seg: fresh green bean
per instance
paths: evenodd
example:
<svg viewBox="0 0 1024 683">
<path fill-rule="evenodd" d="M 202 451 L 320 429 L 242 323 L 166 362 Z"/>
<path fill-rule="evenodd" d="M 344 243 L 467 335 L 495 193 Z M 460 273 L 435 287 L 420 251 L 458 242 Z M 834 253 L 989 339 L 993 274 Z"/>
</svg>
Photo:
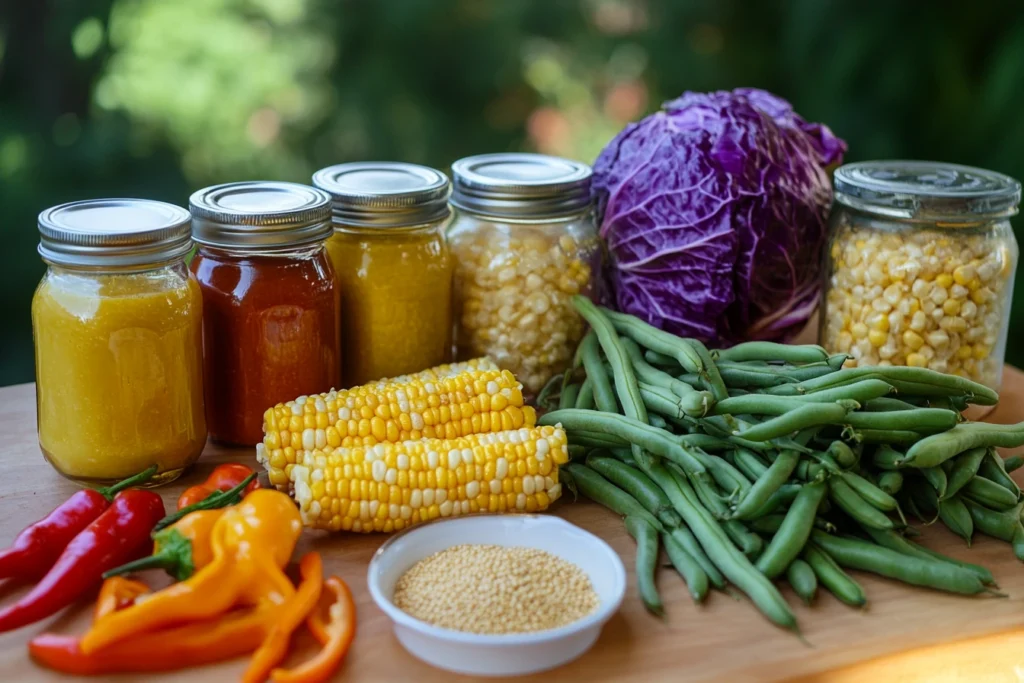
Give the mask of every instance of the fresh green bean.
<svg viewBox="0 0 1024 683">
<path fill-rule="evenodd" d="M 737 520 L 722 520 L 722 527 L 730 538 L 743 553 L 746 556 L 752 560 L 758 557 L 762 552 L 764 548 L 764 543 L 760 536 L 749 531 L 742 523 Z"/>
<path fill-rule="evenodd" d="M 962 499 L 971 515 L 976 529 L 987 535 L 1011 543 L 1017 527 L 1020 523 L 1020 504 L 1011 510 L 1001 511 L 994 511 L 970 499 Z"/>
<path fill-rule="evenodd" d="M 687 372 L 700 373 L 704 371 L 703 362 L 692 346 L 683 339 L 655 327 L 633 316 L 620 313 L 601 307 L 600 311 L 611 323 L 619 333 L 632 339 L 644 348 L 664 355 L 671 359 Z"/>
<path fill-rule="evenodd" d="M 700 603 L 704 600 L 709 589 L 709 579 L 707 575 L 697 562 L 671 535 L 662 534 L 662 544 L 669 559 L 679 574 L 684 578 L 694 602 Z"/>
<path fill-rule="evenodd" d="M 811 380 L 837 371 L 832 361 L 823 361 L 799 366 L 782 366 L 781 372 L 786 376 L 800 382 Z"/>
<path fill-rule="evenodd" d="M 965 411 L 969 402 L 962 397 L 952 396 L 944 396 L 935 398 L 929 401 L 929 405 L 933 407 L 938 407 L 955 411 L 959 413 Z"/>
<path fill-rule="evenodd" d="M 580 384 L 571 383 L 565 385 L 562 390 L 559 399 L 558 408 L 561 409 L 574 407 L 580 390 Z"/>
<path fill-rule="evenodd" d="M 766 505 L 769 500 L 789 478 L 800 459 L 800 455 L 793 451 L 781 451 L 766 471 L 763 476 L 759 477 L 738 503 L 734 512 L 733 517 L 743 520 L 751 519 Z"/>
<path fill-rule="evenodd" d="M 817 511 L 826 491 L 826 484 L 819 482 L 804 486 L 787 513 L 781 527 L 757 561 L 756 567 L 769 578 L 774 578 L 783 572 L 802 550 L 809 538 Z"/>
<path fill-rule="evenodd" d="M 803 551 L 802 557 L 812 569 L 820 583 L 841 601 L 852 606 L 861 607 L 867 603 L 867 598 L 862 588 L 854 579 L 844 572 L 831 556 L 822 549 L 811 542 Z"/>
<path fill-rule="evenodd" d="M 780 529 L 785 518 L 784 514 L 769 514 L 747 522 L 748 527 L 753 531 L 764 534 L 776 534 Z M 813 520 L 813 526 L 828 533 L 835 533 L 837 529 L 832 523 L 817 515 Z M 823 498 L 822 503 L 827 502 Z"/>
<path fill-rule="evenodd" d="M 928 432 L 943 431 L 951 429 L 959 423 L 959 414 L 952 411 L 932 408 L 918 408 L 910 411 L 876 412 L 851 412 L 846 419 L 847 424 L 855 429 L 892 430 L 912 429 L 919 432 L 924 431 Z"/>
<path fill-rule="evenodd" d="M 924 437 L 921 433 L 910 430 L 888 430 L 860 429 L 855 432 L 856 437 L 861 443 L 868 444 L 893 444 L 910 445 L 919 441 Z"/>
<path fill-rule="evenodd" d="M 863 498 L 847 483 L 842 478 L 832 477 L 828 482 L 830 498 L 835 504 L 857 522 L 863 525 L 878 529 L 890 529 L 894 526 L 892 520 L 881 511 Z"/>
<path fill-rule="evenodd" d="M 698 433 L 676 436 L 675 441 L 685 448 L 695 448 L 710 451 L 717 451 L 735 448 L 735 445 L 726 439 L 710 435 Z"/>
<path fill-rule="evenodd" d="M 554 375 L 548 380 L 541 389 L 536 398 L 536 403 L 541 407 L 547 409 L 551 409 L 554 405 L 551 397 L 555 390 L 556 386 L 560 387 L 562 383 L 563 377 L 558 375 Z"/>
<path fill-rule="evenodd" d="M 1005 459 L 1004 462 L 1004 469 L 1008 474 L 1024 466 L 1024 456 L 1016 455 Z"/>
<path fill-rule="evenodd" d="M 924 468 L 919 470 L 923 477 L 932 487 L 935 491 L 940 502 L 944 497 L 948 488 L 948 478 L 946 472 L 940 467 L 932 467 L 930 468 Z"/>
<path fill-rule="evenodd" d="M 816 595 L 818 586 L 818 580 L 813 570 L 807 562 L 799 558 L 792 561 L 786 571 L 787 580 L 794 591 L 808 607 L 811 605 Z"/>
<path fill-rule="evenodd" d="M 694 535 L 684 524 L 670 530 L 670 534 L 676 542 L 690 554 L 700 566 L 708 578 L 712 586 L 718 589 L 724 589 L 726 585 L 725 578 L 707 555 Z"/>
<path fill-rule="evenodd" d="M 956 456 L 952 468 L 947 476 L 947 486 L 944 494 L 947 498 L 957 494 L 977 473 L 986 452 L 986 448 L 975 448 L 962 453 Z"/>
<path fill-rule="evenodd" d="M 811 426 L 827 424 L 839 424 L 847 417 L 848 409 L 839 403 L 819 404 L 815 403 L 805 405 L 751 427 L 740 432 L 737 436 L 748 441 L 766 441 L 787 435 Z"/>
<path fill-rule="evenodd" d="M 680 465 L 690 474 L 703 474 L 706 470 L 702 461 L 708 461 L 708 456 L 701 451 L 684 447 L 675 441 L 671 434 L 625 416 L 594 411 L 568 409 L 549 412 L 537 420 L 538 425 L 552 425 L 561 424 L 570 435 L 577 430 L 615 436 L 654 454 L 668 459 Z"/>
<path fill-rule="evenodd" d="M 624 517 L 633 517 L 645 519 L 659 530 L 663 529 L 661 523 L 633 497 L 607 480 L 595 471 L 581 464 L 569 463 L 562 466 L 561 470 L 567 472 L 574 484 L 583 495 Z"/>
<path fill-rule="evenodd" d="M 897 470 L 901 465 L 906 455 L 884 444 L 876 448 L 872 457 L 872 461 L 875 466 L 881 469 L 888 470 Z"/>
<path fill-rule="evenodd" d="M 680 398 L 668 390 L 641 382 L 638 386 L 641 399 L 648 411 L 668 417 L 681 418 L 686 413 L 681 404 Z"/>
<path fill-rule="evenodd" d="M 712 411 L 712 415 L 771 415 L 776 416 L 785 414 L 790 411 L 799 408 L 806 408 L 807 402 L 785 397 L 774 397 L 751 393 L 741 396 L 731 397 L 718 402 Z"/>
<path fill-rule="evenodd" d="M 592 455 L 586 459 L 586 465 L 634 498 L 639 503 L 667 527 L 672 528 L 680 525 L 681 521 L 664 492 L 643 472 L 612 457 Z"/>
<path fill-rule="evenodd" d="M 885 512 L 898 511 L 898 504 L 896 499 L 865 478 L 853 472 L 842 472 L 839 477 L 864 500 L 877 509 Z"/>
<path fill-rule="evenodd" d="M 635 539 L 637 544 L 636 561 L 636 571 L 638 590 L 642 601 L 646 609 L 655 615 L 662 616 L 664 612 L 663 604 L 658 594 L 655 582 L 655 577 L 658 555 L 658 533 L 654 527 L 642 517 L 627 516 L 624 521 L 628 533 Z"/>
<path fill-rule="evenodd" d="M 602 350 L 612 369 L 615 392 L 626 416 L 643 423 L 647 423 L 647 409 L 642 400 L 632 365 L 621 345 L 614 327 L 605 315 L 586 297 L 576 294 L 572 299 L 573 304 L 579 314 L 588 322 L 595 333 Z M 634 457 L 639 463 L 648 459 L 641 445 L 634 443 L 632 447 Z"/>
<path fill-rule="evenodd" d="M 896 531 L 865 528 L 865 530 L 877 544 L 903 554 L 950 564 L 963 568 L 972 573 L 983 583 L 987 585 L 995 585 L 994 579 L 990 571 L 982 566 L 960 561 L 929 549 L 906 539 Z"/>
<path fill-rule="evenodd" d="M 960 423 L 948 431 L 927 437 L 912 446 L 906 453 L 906 464 L 919 468 L 935 466 L 947 459 L 972 448 L 985 447 L 1001 447 L 1010 448 L 1024 445 L 1024 423 L 1013 425 L 999 425 L 987 423 Z"/>
<path fill-rule="evenodd" d="M 716 401 L 722 400 L 729 397 L 728 391 L 717 367 L 705 345 L 697 339 L 688 339 L 683 341 L 690 345 L 701 360 L 703 367 L 698 374 L 702 379 L 706 389 L 710 392 Z"/>
<path fill-rule="evenodd" d="M 708 458 L 709 465 L 707 468 L 712 477 L 715 481 L 723 490 L 727 490 L 733 494 L 737 493 L 741 496 L 745 495 L 751 488 L 751 483 L 742 472 L 726 459 L 717 458 Z"/>
<path fill-rule="evenodd" d="M 737 448 L 734 452 L 734 458 L 736 467 L 742 471 L 750 480 L 755 482 L 763 476 L 768 470 L 769 466 L 755 452 L 742 448 Z"/>
<path fill-rule="evenodd" d="M 705 415 L 714 400 L 710 393 L 696 390 L 688 384 L 654 367 L 647 363 L 639 346 L 631 338 L 621 338 L 621 342 L 640 382 L 667 390 L 678 397 L 678 402 L 684 413 L 696 417 Z"/>
<path fill-rule="evenodd" d="M 713 483 L 703 480 L 695 480 L 692 485 L 699 499 L 705 508 L 718 520 L 726 520 L 729 516 L 727 506 L 725 501 L 718 493 L 715 489 Z"/>
<path fill-rule="evenodd" d="M 986 453 L 979 468 L 979 475 L 993 481 L 1012 493 L 1019 498 L 1021 494 L 1021 489 L 1006 471 L 1004 462 L 1002 458 L 995 449 L 989 448 Z"/>
<path fill-rule="evenodd" d="M 976 594 L 988 590 L 974 574 L 957 566 L 906 555 L 875 544 L 852 538 L 842 538 L 814 530 L 811 536 L 815 544 L 830 554 L 840 566 L 866 571 L 914 585 L 963 594 Z"/>
<path fill-rule="evenodd" d="M 796 401 L 822 403 L 833 402 L 839 400 L 854 400 L 862 404 L 869 403 L 894 391 L 893 387 L 885 381 L 878 379 L 866 379 L 818 392 L 781 397 Z"/>
<path fill-rule="evenodd" d="M 928 526 L 938 519 L 938 498 L 937 493 L 931 486 L 920 480 L 912 480 L 905 488 L 916 505 L 919 511 L 933 515 L 931 520 L 927 520 L 922 517 L 918 517 Z"/>
<path fill-rule="evenodd" d="M 611 448 L 628 447 L 629 443 L 621 438 L 597 432 L 593 432 L 582 430 L 577 430 L 567 433 L 570 445 L 582 445 L 587 447 L 602 448 Z"/>
<path fill-rule="evenodd" d="M 575 403 L 573 407 L 579 409 L 595 409 L 595 401 L 592 381 L 588 376 L 580 386 L 578 394 Z"/>
<path fill-rule="evenodd" d="M 862 409 L 871 412 L 887 412 L 913 410 L 920 407 L 900 399 L 886 397 L 882 396 L 877 398 L 869 399 L 863 403 Z M 869 381 L 881 381 L 879 380 L 866 380 Z M 811 394 L 807 396 L 813 396 L 816 394 Z M 848 386 L 856 386 L 855 384 Z"/>
<path fill-rule="evenodd" d="M 1016 506 L 1019 500 L 1019 495 L 1008 490 L 995 482 L 980 476 L 975 476 L 963 487 L 961 494 L 993 510 L 1008 510 Z"/>
<path fill-rule="evenodd" d="M 826 472 L 825 468 L 816 462 L 804 459 L 797 465 L 795 472 L 798 479 L 804 481 L 810 482 L 824 479 Z"/>
<path fill-rule="evenodd" d="M 903 484 L 903 475 L 898 471 L 883 471 L 878 478 L 878 487 L 883 491 L 891 495 L 897 494 L 900 490 Z"/>
<path fill-rule="evenodd" d="M 668 421 L 662 416 L 655 413 L 649 413 L 648 418 L 648 423 L 653 427 L 668 431 L 670 428 Z"/>
<path fill-rule="evenodd" d="M 676 509 L 701 543 L 708 556 L 722 574 L 740 590 L 747 594 L 762 613 L 775 624 L 790 630 L 798 630 L 795 617 L 774 585 L 759 572 L 741 552 L 734 547 L 724 530 L 698 502 L 696 494 L 685 478 L 674 476 L 659 463 L 650 463 L 648 473 L 665 490 Z"/>
<path fill-rule="evenodd" d="M 848 469 L 853 468 L 857 463 L 860 456 L 844 442 L 836 440 L 829 445 L 827 452 L 837 463 L 841 468 Z"/>
<path fill-rule="evenodd" d="M 738 344 L 730 348 L 715 351 L 711 354 L 721 361 L 779 361 L 795 364 L 803 364 L 828 361 L 830 357 L 828 353 L 824 348 L 814 345 L 793 345 L 762 341 L 755 341 Z"/>
<path fill-rule="evenodd" d="M 615 394 L 601 358 L 600 346 L 595 332 L 590 329 L 581 342 L 579 354 L 588 378 L 592 384 L 595 403 L 600 411 L 608 413 L 619 413 L 619 407 Z"/>
<path fill-rule="evenodd" d="M 954 533 L 963 538 L 969 548 L 971 544 L 974 528 L 973 520 L 966 506 L 959 496 L 954 496 L 938 502 L 938 511 L 940 519 Z"/>
<path fill-rule="evenodd" d="M 778 372 L 770 370 L 766 367 L 760 368 L 736 364 L 732 365 L 719 365 L 718 369 L 721 377 L 726 386 L 732 388 L 769 388 L 784 384 L 795 384 L 796 380 Z"/>
<path fill-rule="evenodd" d="M 866 366 L 846 370 L 803 382 L 793 388 L 799 393 L 808 393 L 818 390 L 867 378 L 877 378 L 890 383 L 899 390 L 901 384 L 913 391 L 903 392 L 913 395 L 929 395 L 929 391 L 940 391 L 936 395 L 969 396 L 977 405 L 995 405 L 998 401 L 998 395 L 990 388 L 962 377 L 940 373 L 928 369 L 905 366 L 878 367 Z"/>
<path fill-rule="evenodd" d="M 779 509 L 792 503 L 802 486 L 799 484 L 784 484 L 774 493 L 769 498 L 761 508 L 747 516 L 752 519 L 756 519 L 773 513 Z"/>
<path fill-rule="evenodd" d="M 649 363 L 655 366 L 659 366 L 665 368 L 678 368 L 680 365 L 675 357 L 664 354 L 651 350 L 644 350 L 644 357 Z M 699 382 L 696 375 L 694 371 L 695 382 Z"/>
</svg>

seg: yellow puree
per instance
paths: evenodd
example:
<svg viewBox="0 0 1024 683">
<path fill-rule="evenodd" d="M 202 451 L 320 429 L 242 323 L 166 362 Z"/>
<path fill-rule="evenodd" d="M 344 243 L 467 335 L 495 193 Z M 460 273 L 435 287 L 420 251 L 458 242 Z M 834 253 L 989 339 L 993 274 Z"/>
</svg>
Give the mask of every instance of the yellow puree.
<svg viewBox="0 0 1024 683">
<path fill-rule="evenodd" d="M 172 478 L 199 456 L 207 437 L 202 398 L 201 327 L 201 295 L 197 282 L 181 273 L 165 271 L 161 274 L 78 275 L 58 272 L 49 274 L 37 288 L 32 307 L 35 336 L 39 441 L 44 454 L 59 471 L 72 478 L 99 482 L 121 479 L 157 464 L 164 479 Z"/>
<path fill-rule="evenodd" d="M 378 379 L 416 372 L 450 361 L 452 320 L 451 293 L 453 264 L 442 231 L 439 227 L 410 229 L 337 229 L 327 245 L 341 291 L 342 307 L 342 384 L 348 388 Z"/>
</svg>

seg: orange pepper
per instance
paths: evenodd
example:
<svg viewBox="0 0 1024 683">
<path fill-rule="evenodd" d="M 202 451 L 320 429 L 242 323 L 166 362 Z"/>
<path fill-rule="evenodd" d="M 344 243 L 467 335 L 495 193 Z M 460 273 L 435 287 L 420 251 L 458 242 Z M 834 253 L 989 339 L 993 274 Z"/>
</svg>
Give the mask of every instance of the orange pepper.
<svg viewBox="0 0 1024 683">
<path fill-rule="evenodd" d="M 318 683 L 328 680 L 338 668 L 346 654 L 355 635 L 356 627 L 356 611 L 354 601 L 347 584 L 335 575 L 326 580 L 324 596 L 332 601 L 325 607 L 330 621 L 325 622 L 320 606 L 312 612 L 307 619 L 307 627 L 323 647 L 315 656 L 293 669 L 274 669 L 271 673 L 271 679 L 276 683 Z"/>
<path fill-rule="evenodd" d="M 177 508 L 180 510 L 203 500 L 213 493 L 220 491 L 227 491 L 238 485 L 253 473 L 252 469 L 244 464 L 236 463 L 226 463 L 215 468 L 204 483 L 190 487 L 181 494 L 177 502 Z M 243 496 L 260 487 L 257 479 L 253 479 L 251 483 L 244 489 Z"/>
<path fill-rule="evenodd" d="M 315 610 L 321 594 L 323 584 L 321 556 L 317 553 L 312 552 L 305 555 L 300 562 L 301 583 L 292 598 L 282 605 L 275 619 L 274 627 L 254 655 L 242 678 L 243 683 L 263 683 L 273 668 L 286 656 L 291 636 L 295 629 L 299 627 L 311 612 Z"/>
<path fill-rule="evenodd" d="M 118 576 L 105 580 L 101 587 L 94 610 L 94 620 L 98 620 L 109 614 L 132 605 L 137 598 L 150 592 L 150 588 L 145 584 L 139 581 L 131 580 Z"/>
</svg>

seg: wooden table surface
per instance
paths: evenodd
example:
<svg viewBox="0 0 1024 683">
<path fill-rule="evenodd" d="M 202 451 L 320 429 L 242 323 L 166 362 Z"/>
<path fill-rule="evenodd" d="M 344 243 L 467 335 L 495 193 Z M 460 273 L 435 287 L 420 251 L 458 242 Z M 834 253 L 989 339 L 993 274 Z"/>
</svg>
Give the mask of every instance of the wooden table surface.
<svg viewBox="0 0 1024 683">
<path fill-rule="evenodd" d="M 636 596 L 632 573 L 625 605 L 606 627 L 593 650 L 556 672 L 560 680 L 611 681 L 643 676 L 643 681 L 786 681 L 915 647 L 944 643 L 1024 625 L 1024 572 L 1006 544 L 979 536 L 971 550 L 945 530 L 930 526 L 922 536 L 925 545 L 990 567 L 1009 598 L 966 598 L 937 593 L 866 575 L 858 575 L 870 599 L 867 610 L 850 609 L 824 593 L 811 608 L 804 607 L 791 593 L 787 593 L 810 647 L 766 622 L 748 602 L 715 592 L 702 607 L 691 604 L 681 580 L 668 569 L 659 574 L 659 584 L 668 615 L 663 621 L 646 614 Z M 374 605 L 366 589 L 366 566 L 384 536 L 324 533 L 305 533 L 297 554 L 314 547 L 324 555 L 325 572 L 339 575 L 351 585 L 358 607 L 358 635 L 337 680 L 354 681 L 416 680 L 422 683 L 472 680 L 428 667 L 406 653 L 392 635 L 388 619 Z M 44 515 L 75 491 L 75 485 L 57 475 L 41 457 L 36 441 L 33 385 L 0 388 L 0 546 L 5 545 L 26 525 Z M 71 680 L 38 667 L 27 657 L 26 642 L 44 629 L 76 634 L 86 627 L 91 601 L 85 601 L 51 619 L 0 637 L 0 680 L 21 682 Z M 634 544 L 615 515 L 593 504 L 562 499 L 553 512 L 607 540 L 631 569 L 634 559 Z M 201 481 L 215 465 L 231 460 L 256 465 L 252 449 L 227 449 L 210 444 L 195 470 L 178 482 L 160 490 L 169 509 L 184 486 Z M 162 675 L 115 676 L 114 681 L 204 681 L 235 680 L 244 667 L 244 659 L 223 664 Z M 1024 373 L 1007 370 L 1001 406 L 988 418 L 996 423 L 1024 420 Z M 292 660 L 303 658 L 313 648 L 304 635 Z M 17 598 L 23 590 L 0 588 L 0 600 L 6 603 Z"/>
</svg>

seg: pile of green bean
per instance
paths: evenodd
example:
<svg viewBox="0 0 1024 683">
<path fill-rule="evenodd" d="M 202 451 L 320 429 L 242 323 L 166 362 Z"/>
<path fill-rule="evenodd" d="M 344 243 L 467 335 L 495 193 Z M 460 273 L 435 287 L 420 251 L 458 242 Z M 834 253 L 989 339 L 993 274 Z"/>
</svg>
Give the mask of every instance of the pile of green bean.
<svg viewBox="0 0 1024 683">
<path fill-rule="evenodd" d="M 993 390 L 963 378 L 911 367 L 843 368 L 846 356 L 830 356 L 822 347 L 753 342 L 711 352 L 699 341 L 676 337 L 630 316 L 598 307 L 584 297 L 575 297 L 575 306 L 592 328 L 578 347 L 573 369 L 547 386 L 537 401 L 547 410 L 540 424 L 560 424 L 568 434 L 572 461 L 561 470 L 566 486 L 620 514 L 638 546 L 636 567 L 640 597 L 651 612 L 664 611 L 654 579 L 661 547 L 685 581 L 694 600 L 702 602 L 710 590 L 736 586 L 775 624 L 796 631 L 796 620 L 774 581 L 783 579 L 809 605 L 821 586 L 849 605 L 866 605 L 866 594 L 847 569 L 874 573 L 918 586 L 963 594 L 995 593 L 996 583 L 987 569 L 939 554 L 911 540 L 916 533 L 907 516 L 925 525 L 940 521 L 970 544 L 975 531 L 1003 540 L 1024 560 L 1021 489 L 1008 474 L 1024 462 L 1019 456 L 1004 460 L 994 449 L 1024 445 L 1024 426 L 964 422 L 961 412 L 968 404 L 993 405 L 999 398 Z"/>
</svg>

